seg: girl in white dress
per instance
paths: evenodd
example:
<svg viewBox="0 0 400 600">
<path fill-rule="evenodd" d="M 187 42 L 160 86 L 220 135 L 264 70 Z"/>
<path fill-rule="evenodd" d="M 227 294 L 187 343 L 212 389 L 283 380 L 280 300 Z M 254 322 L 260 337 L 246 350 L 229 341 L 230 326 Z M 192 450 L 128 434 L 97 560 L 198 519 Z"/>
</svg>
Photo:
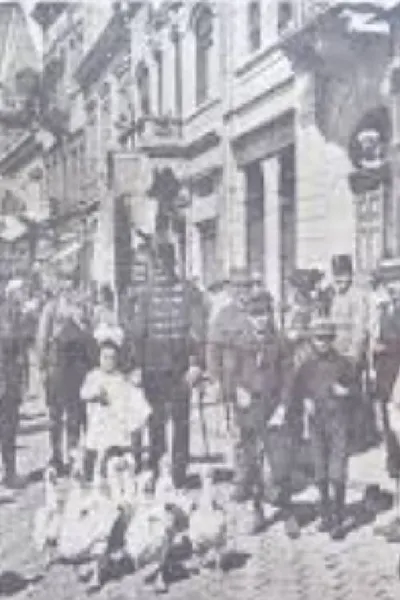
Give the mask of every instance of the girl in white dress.
<svg viewBox="0 0 400 600">
<path fill-rule="evenodd" d="M 132 434 L 141 430 L 146 424 L 151 411 L 141 389 L 118 369 L 118 356 L 122 340 L 112 333 L 111 327 L 106 339 L 99 340 L 100 344 L 100 351 L 99 366 L 88 373 L 81 389 L 81 397 L 87 406 L 87 427 L 85 439 L 85 449 L 97 458 L 94 459 L 104 472 L 107 460 L 110 456 L 123 453 L 131 450 Z"/>
</svg>

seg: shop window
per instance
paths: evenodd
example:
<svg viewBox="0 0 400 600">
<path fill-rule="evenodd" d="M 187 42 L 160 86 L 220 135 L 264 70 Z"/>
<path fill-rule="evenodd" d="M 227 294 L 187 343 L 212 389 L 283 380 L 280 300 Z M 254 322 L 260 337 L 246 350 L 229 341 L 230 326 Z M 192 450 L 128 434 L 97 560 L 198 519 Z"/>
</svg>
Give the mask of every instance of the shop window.
<svg viewBox="0 0 400 600">
<path fill-rule="evenodd" d="M 206 6 L 202 6 L 197 16 L 194 25 L 196 50 L 195 67 L 196 95 L 196 104 L 198 106 L 208 99 L 210 89 L 210 68 L 211 64 L 210 57 L 210 52 L 213 42 L 213 16 L 210 8 Z"/>
<path fill-rule="evenodd" d="M 163 89 L 164 67 L 164 58 L 163 54 L 161 50 L 157 50 L 155 57 L 156 64 L 157 68 L 157 100 L 158 104 L 157 108 L 159 117 L 163 115 L 163 95 L 164 91 Z"/>
<path fill-rule="evenodd" d="M 217 223 L 216 219 L 211 219 L 202 222 L 199 226 L 201 251 L 201 257 L 203 280 L 203 284 L 207 287 L 211 284 L 216 277 L 217 273 L 217 263 L 216 259 L 217 255 Z"/>
<path fill-rule="evenodd" d="M 252 1 L 248 6 L 248 13 L 247 17 L 248 23 L 248 43 L 250 52 L 255 52 L 260 48 L 261 44 L 261 20 L 260 1 Z"/>
<path fill-rule="evenodd" d="M 264 273 L 264 221 L 265 217 L 264 210 L 264 185 L 262 169 L 259 163 L 250 164 L 246 169 L 247 193 L 246 219 L 247 241 L 247 263 L 250 271 L 255 272 Z"/>
</svg>

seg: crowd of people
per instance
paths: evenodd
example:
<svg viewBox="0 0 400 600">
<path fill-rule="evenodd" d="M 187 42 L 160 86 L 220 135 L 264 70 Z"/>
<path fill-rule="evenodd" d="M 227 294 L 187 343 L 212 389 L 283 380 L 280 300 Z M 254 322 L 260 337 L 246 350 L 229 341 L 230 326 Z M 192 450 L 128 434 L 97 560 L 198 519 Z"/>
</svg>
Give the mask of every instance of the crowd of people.
<svg viewBox="0 0 400 600">
<path fill-rule="evenodd" d="M 381 422 L 383 434 L 389 427 L 388 407 L 400 368 L 400 310 L 396 288 L 386 285 L 376 272 L 367 291 L 354 283 L 351 257 L 333 256 L 331 275 L 314 270 L 295 270 L 291 279 L 292 296 L 279 326 L 273 297 L 263 286 L 261 275 L 239 268 L 232 269 L 228 279 L 216 282 L 206 291 L 176 275 L 173 245 L 160 243 L 151 278 L 139 293 L 128 288 L 118 310 L 112 290 L 104 285 L 98 299 L 92 291 L 83 294 L 75 285 L 73 271 L 59 269 L 56 289 L 44 292 L 38 284 L 29 287 L 22 281 L 11 281 L 3 291 L 0 319 L 0 431 L 4 484 L 14 489 L 20 482 L 16 472 L 16 439 L 21 401 L 29 388 L 29 366 L 34 356 L 49 413 L 51 454 L 49 462 L 60 477 L 69 475 L 75 450 L 83 450 L 84 476 L 90 483 L 96 472 L 107 473 L 107 461 L 114 456 L 133 455 L 137 472 L 148 470 L 157 482 L 161 460 L 169 452 L 175 489 L 184 489 L 190 460 L 190 416 L 192 391 L 199 385 L 223 406 L 231 445 L 234 450 L 232 502 L 250 502 L 253 509 L 252 532 L 260 531 L 265 523 L 264 515 L 266 442 L 271 427 L 278 427 L 285 444 L 280 472 L 273 474 L 279 493 L 276 503 L 282 508 L 288 535 L 295 538 L 300 532 L 292 504 L 292 480 L 302 439 L 309 439 L 319 497 L 320 530 L 342 540 L 349 454 L 355 443 L 375 441 Z M 143 434 L 148 429 L 149 451 L 144 453 Z M 169 440 L 167 426 L 170 422 L 172 433 Z"/>
</svg>

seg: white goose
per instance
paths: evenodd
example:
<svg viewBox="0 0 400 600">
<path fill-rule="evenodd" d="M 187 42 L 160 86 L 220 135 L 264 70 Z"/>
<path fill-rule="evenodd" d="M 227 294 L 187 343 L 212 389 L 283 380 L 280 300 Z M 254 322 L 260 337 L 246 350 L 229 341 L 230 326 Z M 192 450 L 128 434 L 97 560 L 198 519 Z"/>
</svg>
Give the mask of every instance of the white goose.
<svg viewBox="0 0 400 600">
<path fill-rule="evenodd" d="M 225 512 L 221 506 L 216 502 L 213 490 L 213 476 L 212 469 L 208 467 L 202 472 L 202 490 L 199 498 L 190 517 L 189 532 L 189 536 L 195 557 L 202 565 L 211 560 L 215 563 L 218 568 L 221 568 L 222 557 L 227 545 L 227 517 Z"/>
<path fill-rule="evenodd" d="M 157 592 L 167 592 L 167 584 L 165 580 L 165 573 L 166 563 L 174 536 L 174 519 L 172 514 L 166 510 L 164 504 L 159 504 L 149 492 L 152 484 L 152 473 L 147 473 L 138 478 L 138 491 L 134 514 L 125 534 L 125 551 L 138 570 L 148 567 L 155 567 L 154 584 Z"/>
<path fill-rule="evenodd" d="M 57 476 L 54 468 L 48 467 L 44 474 L 44 505 L 38 509 L 34 517 L 33 538 L 36 549 L 40 552 L 46 552 L 46 567 L 50 566 L 53 557 L 52 549 L 56 546 L 60 529 L 60 522 L 61 518 L 59 502 L 57 491 Z"/>
<path fill-rule="evenodd" d="M 155 487 L 155 501 L 158 506 L 163 506 L 173 514 L 175 529 L 179 532 L 187 528 L 192 502 L 181 490 L 176 489 L 173 481 L 172 468 L 172 463 L 168 454 L 165 454 L 160 461 L 160 472 L 158 480 Z"/>
</svg>

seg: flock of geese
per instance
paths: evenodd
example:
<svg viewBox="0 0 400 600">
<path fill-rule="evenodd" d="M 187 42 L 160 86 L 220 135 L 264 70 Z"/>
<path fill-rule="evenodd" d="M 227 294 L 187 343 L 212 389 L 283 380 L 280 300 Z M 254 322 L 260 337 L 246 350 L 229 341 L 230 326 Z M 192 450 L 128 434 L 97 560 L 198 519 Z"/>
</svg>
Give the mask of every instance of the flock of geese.
<svg viewBox="0 0 400 600">
<path fill-rule="evenodd" d="M 71 473 L 67 483 L 67 489 L 61 492 L 54 469 L 48 466 L 44 476 L 44 501 L 35 514 L 33 528 L 33 539 L 37 550 L 45 556 L 46 571 L 55 563 L 60 562 L 76 565 L 80 579 L 88 583 L 90 591 L 99 590 L 105 581 L 105 574 L 111 561 L 126 561 L 134 571 L 142 571 L 147 574 L 146 580 L 152 580 L 156 592 L 160 593 L 168 591 L 168 573 L 175 547 L 185 539 L 190 550 L 185 557 L 197 570 L 210 563 L 220 569 L 227 544 L 228 523 L 225 509 L 215 500 L 212 468 L 204 467 L 201 473 L 202 487 L 198 498 L 195 503 L 183 492 L 174 488 L 170 460 L 166 456 L 162 458 L 159 478 L 155 482 L 152 473 L 146 472 L 135 474 L 135 463 L 133 457 L 113 458 L 108 460 L 106 477 L 102 477 L 100 471 L 96 472 L 91 484 L 84 481 L 81 456 L 74 457 Z"/>
</svg>

